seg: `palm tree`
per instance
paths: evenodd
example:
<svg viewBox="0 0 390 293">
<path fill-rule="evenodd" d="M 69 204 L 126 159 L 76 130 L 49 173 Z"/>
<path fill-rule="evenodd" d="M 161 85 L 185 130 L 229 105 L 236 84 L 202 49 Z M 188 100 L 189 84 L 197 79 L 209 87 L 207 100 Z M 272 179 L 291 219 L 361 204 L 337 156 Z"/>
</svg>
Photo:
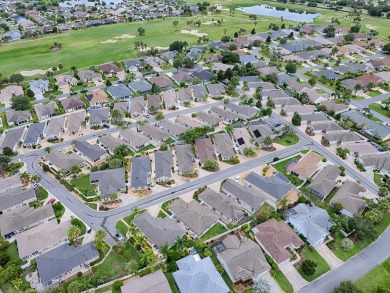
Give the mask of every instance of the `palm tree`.
<svg viewBox="0 0 390 293">
<path fill-rule="evenodd" d="M 137 123 L 137 130 L 140 131 L 140 129 L 141 129 L 144 124 L 145 126 L 146 120 L 137 120 L 136 125 Z"/>
<path fill-rule="evenodd" d="M 76 246 L 77 238 L 81 235 L 81 231 L 80 227 L 73 225 L 68 229 L 67 234 L 68 239 L 69 239 L 73 240 L 75 246 Z"/>
<path fill-rule="evenodd" d="M 41 177 L 37 175 L 33 175 L 32 177 L 31 175 L 31 180 L 33 183 L 37 183 L 41 181 Z"/>
<path fill-rule="evenodd" d="M 114 123 L 122 119 L 123 117 L 122 111 L 121 113 L 118 109 L 113 109 L 111 112 L 111 117 Z"/>
<path fill-rule="evenodd" d="M 272 147 L 273 143 L 273 140 L 271 136 L 267 136 L 265 137 L 264 137 L 263 141 L 263 145 L 266 147 Z"/>
<path fill-rule="evenodd" d="M 94 245 L 96 248 L 97 249 L 102 252 L 104 252 L 107 248 L 108 246 L 106 242 L 104 241 L 95 241 Z"/>
<path fill-rule="evenodd" d="M 78 165 L 73 165 L 70 170 L 72 174 L 76 175 L 77 176 L 80 172 L 81 174 L 82 170 L 80 166 Z"/>
<path fill-rule="evenodd" d="M 28 180 L 30 176 L 27 172 L 24 172 L 20 174 L 20 177 L 23 183 L 26 183 Z"/>
<path fill-rule="evenodd" d="M 145 248 L 143 253 L 141 254 L 139 262 L 141 266 L 145 267 L 149 266 L 153 266 L 155 264 L 156 260 L 156 258 L 152 250 L 148 248 Z"/>
<path fill-rule="evenodd" d="M 285 211 L 287 209 L 289 202 L 287 198 L 285 197 L 283 197 L 283 198 L 278 201 L 278 202 L 281 206 L 282 210 Z"/>
<path fill-rule="evenodd" d="M 95 236 L 95 242 L 100 242 L 104 240 L 107 235 L 107 232 L 105 230 L 101 229 L 100 229 L 96 231 Z"/>
<path fill-rule="evenodd" d="M 284 125 L 282 129 L 281 128 L 281 132 L 283 136 L 284 137 L 293 136 L 295 133 L 294 129 L 289 125 Z"/>
</svg>

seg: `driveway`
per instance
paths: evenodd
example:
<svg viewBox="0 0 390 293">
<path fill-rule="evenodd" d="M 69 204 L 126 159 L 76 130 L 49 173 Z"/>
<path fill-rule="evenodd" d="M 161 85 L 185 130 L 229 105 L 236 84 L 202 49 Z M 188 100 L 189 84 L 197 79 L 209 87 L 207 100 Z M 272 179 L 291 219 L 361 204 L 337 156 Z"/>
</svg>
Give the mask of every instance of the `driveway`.
<svg viewBox="0 0 390 293">
<path fill-rule="evenodd" d="M 302 288 L 308 284 L 309 283 L 305 280 L 303 278 L 291 263 L 285 263 L 287 264 L 280 265 L 279 268 L 291 284 L 295 292 L 299 291 Z"/>
<path fill-rule="evenodd" d="M 315 247 L 316 250 L 329 265 L 332 270 L 337 268 L 341 266 L 343 263 L 343 261 L 338 258 L 327 246 L 325 243 L 321 243 L 321 244 Z"/>
<path fill-rule="evenodd" d="M 283 292 L 275 280 L 270 274 L 269 272 L 266 273 L 260 276 L 261 279 L 263 279 L 267 280 L 271 287 L 271 293 L 283 293 Z"/>
</svg>

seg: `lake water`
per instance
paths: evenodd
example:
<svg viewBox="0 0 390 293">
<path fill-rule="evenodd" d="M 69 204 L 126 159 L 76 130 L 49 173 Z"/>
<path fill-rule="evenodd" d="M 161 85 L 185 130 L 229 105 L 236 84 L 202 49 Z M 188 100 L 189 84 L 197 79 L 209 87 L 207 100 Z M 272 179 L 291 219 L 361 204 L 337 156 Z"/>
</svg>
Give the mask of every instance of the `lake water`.
<svg viewBox="0 0 390 293">
<path fill-rule="evenodd" d="M 85 5 L 86 7 L 90 7 L 95 5 L 95 2 L 90 2 L 87 0 L 70 0 L 68 1 L 60 2 L 59 5 L 61 7 L 73 7 L 77 5 Z M 124 1 L 122 0 L 105 0 L 104 3 L 105 1 L 107 5 L 112 4 L 116 4 L 121 3 Z"/>
<path fill-rule="evenodd" d="M 321 14 L 310 13 L 303 11 L 296 11 L 290 10 L 283 8 L 278 8 L 270 6 L 262 5 L 256 5 L 258 6 L 242 7 L 236 9 L 249 14 L 268 16 L 280 18 L 283 17 L 284 20 L 288 20 L 300 22 L 310 23 L 314 21 L 314 18 L 319 16 Z"/>
</svg>

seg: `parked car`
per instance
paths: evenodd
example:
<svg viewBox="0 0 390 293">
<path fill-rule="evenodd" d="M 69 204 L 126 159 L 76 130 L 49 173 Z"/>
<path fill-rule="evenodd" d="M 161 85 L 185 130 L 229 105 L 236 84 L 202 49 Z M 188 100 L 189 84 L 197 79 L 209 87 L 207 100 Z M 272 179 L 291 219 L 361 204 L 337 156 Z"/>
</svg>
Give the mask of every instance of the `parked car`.
<svg viewBox="0 0 390 293">
<path fill-rule="evenodd" d="M 122 241 L 123 240 L 123 236 L 118 233 L 117 234 L 116 232 L 115 237 L 118 241 Z"/>
<path fill-rule="evenodd" d="M 108 129 L 109 127 L 110 129 L 110 125 L 105 123 L 104 125 L 103 123 L 103 127 Z"/>
<path fill-rule="evenodd" d="M 55 198 L 51 198 L 47 203 L 48 204 L 52 204 L 57 200 Z"/>
</svg>

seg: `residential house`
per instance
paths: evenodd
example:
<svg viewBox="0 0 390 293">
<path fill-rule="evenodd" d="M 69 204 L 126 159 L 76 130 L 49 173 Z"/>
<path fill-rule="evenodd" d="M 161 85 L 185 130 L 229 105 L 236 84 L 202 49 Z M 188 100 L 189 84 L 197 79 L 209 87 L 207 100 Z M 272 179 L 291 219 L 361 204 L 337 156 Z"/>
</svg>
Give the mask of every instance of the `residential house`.
<svg viewBox="0 0 390 293">
<path fill-rule="evenodd" d="M 30 125 L 28 129 L 27 133 L 23 141 L 23 146 L 31 147 L 33 146 L 37 146 L 39 143 L 40 139 L 44 137 L 46 134 L 46 122 L 42 122 L 40 123 L 35 123 Z"/>
<path fill-rule="evenodd" d="M 224 108 L 238 115 L 243 118 L 247 119 L 248 120 L 259 114 L 259 109 L 255 107 L 251 107 L 246 105 L 243 105 L 243 106 L 235 104 L 231 102 L 229 102 Z"/>
<path fill-rule="evenodd" d="M 189 128 L 193 128 L 202 127 L 206 125 L 207 124 L 201 121 L 201 120 L 181 114 L 176 117 L 176 122 Z"/>
<path fill-rule="evenodd" d="M 283 107 L 284 112 L 289 116 L 295 114 L 293 113 L 307 114 L 313 114 L 318 109 L 313 105 L 289 105 L 291 106 L 287 106 Z"/>
<path fill-rule="evenodd" d="M 245 149 L 246 148 L 250 148 L 254 147 L 254 146 L 251 141 L 252 140 L 250 135 L 246 128 L 244 127 L 234 127 L 232 131 L 232 137 L 234 141 L 236 144 L 236 146 L 239 150 L 242 155 Z"/>
<path fill-rule="evenodd" d="M 243 206 L 244 209 L 251 214 L 257 211 L 267 201 L 267 197 L 264 193 L 255 190 L 247 186 L 243 186 L 233 180 L 229 179 L 221 186 L 221 191 L 228 196 L 232 198 Z M 275 206 L 270 202 L 268 203 L 273 206 Z"/>
<path fill-rule="evenodd" d="M 331 165 L 327 165 L 324 169 L 320 171 L 314 179 L 308 186 L 314 193 L 317 196 L 322 200 L 324 200 L 332 191 L 336 186 L 337 184 L 336 178 L 337 179 L 341 172 L 339 168 L 337 166 Z"/>
<path fill-rule="evenodd" d="M 374 86 L 378 86 L 381 81 L 382 81 L 381 78 L 376 75 L 370 74 L 365 74 L 367 75 L 362 75 L 357 77 L 356 80 L 361 82 L 366 87 L 370 84 L 372 83 Z"/>
<path fill-rule="evenodd" d="M 363 82 L 353 79 L 345 79 L 340 82 L 342 86 L 352 91 L 355 91 L 356 85 L 359 84 L 364 90 L 366 87 L 366 85 L 364 84 L 361 83 Z"/>
<path fill-rule="evenodd" d="M 170 79 L 165 75 L 161 75 L 159 76 L 152 77 L 148 80 L 153 84 L 154 84 L 162 89 L 167 90 L 173 88 L 173 81 Z"/>
<path fill-rule="evenodd" d="M 356 143 L 354 142 L 352 143 L 348 143 L 344 144 L 345 147 L 350 150 L 350 154 L 353 154 L 355 157 L 367 155 L 379 154 L 381 152 L 376 148 L 369 142 L 360 142 Z"/>
<path fill-rule="evenodd" d="M 86 141 L 77 140 L 74 144 L 75 150 L 80 154 L 87 158 L 92 165 L 94 165 L 104 160 L 107 156 L 107 152 L 95 144 L 91 144 Z"/>
<path fill-rule="evenodd" d="M 0 179 L 0 188 L 1 192 L 5 192 L 14 189 L 23 187 L 22 186 L 22 184 L 21 179 L 19 174 L 16 174 L 9 177 L 3 178 Z M 3 202 L 3 204 L 7 204 L 5 205 L 11 204 L 9 203 Z M 0 210 L 1 212 L 1 208 Z"/>
<path fill-rule="evenodd" d="M 390 129 L 389 127 L 384 125 L 384 124 L 373 121 L 368 121 L 363 127 L 362 129 L 365 134 L 373 138 L 379 139 L 383 141 L 390 139 Z"/>
<path fill-rule="evenodd" d="M 330 201 L 330 204 L 333 205 L 336 203 L 341 203 L 342 207 L 341 213 L 349 217 L 353 217 L 353 215 L 360 214 L 364 209 L 367 205 L 366 201 L 358 194 L 364 190 L 363 187 L 356 183 L 350 180 L 346 180 L 335 194 Z"/>
<path fill-rule="evenodd" d="M 301 117 L 301 123 L 304 124 L 309 124 L 313 122 L 328 121 L 330 120 L 324 115 L 326 114 L 320 113 L 314 113 L 312 114 L 302 114 Z"/>
<path fill-rule="evenodd" d="M 233 283 L 241 281 L 244 282 L 248 280 L 257 280 L 262 275 L 268 272 L 271 268 L 266 259 L 260 247 L 255 242 L 240 234 L 236 235 L 233 234 L 226 237 L 215 249 L 217 253 L 217 257 L 221 263 Z"/>
<path fill-rule="evenodd" d="M 120 84 L 117 84 L 107 87 L 107 91 L 110 96 L 115 99 L 127 99 L 131 97 L 131 90 L 126 86 L 122 83 L 118 83 Z"/>
<path fill-rule="evenodd" d="M 334 72 L 333 70 L 327 69 L 321 69 L 323 70 L 316 71 L 315 74 L 318 77 L 324 76 L 325 77 L 327 81 L 332 82 L 330 81 L 335 81 L 339 79 L 339 75 Z"/>
<path fill-rule="evenodd" d="M 24 92 L 22 86 L 10 85 L 1 90 L 0 91 L 0 103 L 4 104 L 6 106 L 10 106 L 12 97 L 15 97 L 24 95 Z"/>
<path fill-rule="evenodd" d="M 215 161 L 214 153 L 215 151 L 213 145 L 213 144 L 210 138 L 197 138 L 195 141 L 195 148 L 197 153 L 197 157 L 199 161 L 200 166 L 204 166 L 207 160 Z"/>
<path fill-rule="evenodd" d="M 152 143 L 150 139 L 151 138 L 149 138 L 143 134 L 130 129 L 125 129 L 120 132 L 119 137 L 121 139 L 128 143 L 132 149 L 138 151 L 145 147 L 146 146 Z"/>
<path fill-rule="evenodd" d="M 200 293 L 198 292 L 211 293 L 215 292 L 222 293 L 228 293 L 230 290 L 219 273 L 210 257 L 208 257 L 201 259 L 199 255 L 190 255 L 177 261 L 177 264 L 179 269 L 172 274 L 181 293 Z"/>
<path fill-rule="evenodd" d="M 136 97 L 131 100 L 130 111 L 132 117 L 137 117 L 143 114 L 145 107 L 145 101 L 143 97 Z"/>
<path fill-rule="evenodd" d="M 229 69 L 233 69 L 234 67 L 233 65 L 229 65 L 218 62 L 216 62 L 212 64 L 212 71 L 215 72 L 223 71 L 224 72 Z"/>
<path fill-rule="evenodd" d="M 146 80 L 143 79 L 132 82 L 131 81 L 128 85 L 129 88 L 135 93 L 145 94 L 151 91 L 152 87 L 152 85 Z"/>
<path fill-rule="evenodd" d="M 79 71 L 78 72 L 78 76 L 79 78 L 84 84 L 101 82 L 102 80 L 102 75 L 92 70 L 81 70 Z"/>
<path fill-rule="evenodd" d="M 219 220 L 217 215 L 205 207 L 195 200 L 191 200 L 189 203 L 185 202 L 182 198 L 178 198 L 169 206 L 169 210 L 173 213 L 173 217 L 181 221 L 192 234 L 197 237 L 200 237 L 215 225 Z"/>
<path fill-rule="evenodd" d="M 107 108 L 96 109 L 90 110 L 90 113 L 89 124 L 91 127 L 96 126 L 100 126 L 105 123 L 109 123 L 110 119 L 109 116 L 110 112 L 110 108 L 106 107 Z"/>
<path fill-rule="evenodd" d="M 207 84 L 207 88 L 210 96 L 212 97 L 216 97 L 221 96 L 226 93 L 225 86 L 221 83 L 218 83 L 214 84 Z"/>
<path fill-rule="evenodd" d="M 32 116 L 30 111 L 28 110 L 22 111 L 18 111 L 11 109 L 7 111 L 6 112 L 6 116 L 7 124 L 13 124 L 16 126 L 28 123 L 32 120 Z"/>
<path fill-rule="evenodd" d="M 104 90 L 100 89 L 101 90 L 96 90 L 86 94 L 85 96 L 91 106 L 102 105 L 107 103 L 108 101 L 108 96 L 106 92 Z"/>
<path fill-rule="evenodd" d="M 124 62 L 126 69 L 126 70 L 130 72 L 134 72 L 138 71 L 143 68 L 142 63 L 140 61 L 136 60 L 131 60 Z"/>
<path fill-rule="evenodd" d="M 175 107 L 176 107 L 176 92 L 173 90 L 168 90 L 170 91 L 165 91 L 161 93 L 161 98 L 165 109 L 171 109 Z"/>
<path fill-rule="evenodd" d="M 191 102 L 192 100 L 192 94 L 193 96 L 192 89 L 190 88 L 180 88 L 177 93 L 178 102 L 182 104 L 187 101 L 187 102 Z M 207 95 L 207 92 L 205 92 L 205 95 Z"/>
<path fill-rule="evenodd" d="M 170 293 L 171 289 L 169 283 L 161 269 L 148 274 L 133 280 L 121 286 L 121 293 L 142 293 L 151 292 L 166 293 Z"/>
<path fill-rule="evenodd" d="M 171 136 L 178 137 L 182 136 L 186 131 L 190 129 L 190 128 L 181 124 L 175 123 L 169 120 L 160 120 L 162 121 L 158 122 L 158 126 L 168 132 Z"/>
<path fill-rule="evenodd" d="M 118 110 L 124 117 L 125 115 L 125 114 L 129 112 L 129 101 L 126 101 L 122 102 L 117 102 L 113 104 L 113 110 Z"/>
<path fill-rule="evenodd" d="M 333 112 L 336 114 L 338 114 L 349 110 L 349 108 L 348 106 L 344 104 L 340 104 L 335 102 L 332 100 L 326 100 L 321 103 L 321 106 L 324 106 L 327 112 Z"/>
<path fill-rule="evenodd" d="M 230 111 L 225 110 L 221 108 L 215 106 L 210 109 L 210 113 L 212 113 L 223 119 L 224 122 L 229 124 L 234 122 L 241 118 L 240 117 L 240 116 Z"/>
<path fill-rule="evenodd" d="M 173 167 L 173 158 L 171 150 L 166 150 L 168 151 L 158 151 L 154 153 L 154 157 L 155 167 L 154 169 L 156 182 L 167 182 L 172 180 L 171 171 Z"/>
<path fill-rule="evenodd" d="M 114 150 L 121 145 L 125 144 L 123 140 L 120 139 L 113 136 L 111 135 L 113 134 L 108 134 L 98 138 L 99 144 L 102 147 L 107 150 L 110 154 L 114 154 Z"/>
<path fill-rule="evenodd" d="M 44 223 L 38 226 L 34 227 L 19 234 L 17 234 L 16 239 L 18 250 L 19 258 L 23 260 L 33 259 L 39 255 L 51 250 L 60 245 L 67 243 L 68 239 L 67 236 L 67 232 L 71 226 L 70 220 L 59 223 L 55 220 L 53 220 Z"/>
<path fill-rule="evenodd" d="M 301 180 L 306 180 L 310 178 L 315 174 L 319 167 L 319 165 L 323 158 L 322 156 L 316 153 L 311 151 L 305 155 L 298 161 L 296 165 L 292 167 L 291 172 L 291 174 L 298 176 Z"/>
<path fill-rule="evenodd" d="M 114 194 L 126 192 L 125 169 L 123 168 L 118 168 L 116 169 L 111 169 L 93 172 L 90 173 L 90 183 L 93 184 L 97 183 L 98 187 L 99 194 L 100 194 L 108 198 Z"/>
<path fill-rule="evenodd" d="M 213 78 L 213 74 L 210 71 L 206 70 L 203 70 L 199 71 L 195 71 L 191 73 L 193 77 L 194 77 L 199 80 L 203 82 L 208 82 Z"/>
<path fill-rule="evenodd" d="M 243 207 L 238 203 L 233 200 L 227 196 L 216 192 L 213 190 L 207 187 L 204 191 L 199 194 L 198 197 L 202 205 L 206 206 L 211 210 L 212 210 L 223 218 L 227 221 L 237 223 L 243 219 L 244 215 Z"/>
<path fill-rule="evenodd" d="M 99 67 L 99 71 L 104 74 L 108 77 L 115 77 L 120 76 L 124 74 L 124 70 L 115 64 L 114 63 L 110 63 L 108 64 L 100 65 Z"/>
<path fill-rule="evenodd" d="M 229 160 L 234 159 L 232 158 L 236 156 L 236 154 L 233 148 L 233 143 L 229 134 L 227 133 L 215 133 L 214 136 L 213 140 L 216 147 L 216 151 L 215 152 L 216 156 L 221 158 L 223 160 Z"/>
<path fill-rule="evenodd" d="M 285 213 L 286 218 L 288 223 L 290 223 L 298 233 L 303 235 L 307 240 L 312 247 L 314 247 L 324 242 L 329 234 L 330 234 L 329 230 L 334 224 L 328 214 L 326 210 L 318 207 L 314 205 L 311 206 L 301 203 L 296 206 Z"/>
<path fill-rule="evenodd" d="M 256 240 L 260 245 L 265 252 L 279 265 L 290 262 L 292 255 L 290 250 L 294 250 L 298 249 L 304 245 L 304 243 L 288 224 L 283 221 L 279 221 L 273 218 L 258 225 L 254 228 L 252 230 Z"/>
<path fill-rule="evenodd" d="M 275 136 L 273 132 L 271 127 L 266 124 L 254 123 L 250 123 L 249 126 L 249 128 L 256 140 L 258 144 L 262 147 L 266 146 L 263 143 L 265 137 L 269 137 L 274 138 Z"/>
<path fill-rule="evenodd" d="M 148 238 L 151 243 L 151 246 L 158 249 L 167 244 L 169 248 L 174 245 L 178 238 L 181 238 L 185 233 L 184 229 L 178 225 L 175 221 L 168 217 L 162 218 L 155 218 L 151 216 L 148 212 L 144 212 L 134 218 L 133 222 L 136 227 Z"/>
<path fill-rule="evenodd" d="M 35 208 L 27 206 L 29 205 L 25 205 L 16 209 L 0 214 L 0 230 L 1 236 L 6 237 L 19 233 L 22 231 L 40 224 L 45 222 L 55 217 L 53 209 L 51 205 L 45 205 L 41 207 Z"/>
<path fill-rule="evenodd" d="M 326 121 L 322 122 L 318 122 L 312 123 L 308 125 L 308 128 L 311 132 L 315 134 L 324 133 L 328 133 L 338 131 L 342 131 L 344 130 L 337 122 L 333 121 Z"/>
<path fill-rule="evenodd" d="M 12 151 L 16 151 L 17 148 L 20 141 L 21 142 L 22 141 L 22 137 L 25 129 L 24 127 L 18 127 L 20 128 L 16 128 L 10 129 L 5 133 L 0 146 L 0 150 L 2 151 L 7 147 L 11 149 Z"/>
<path fill-rule="evenodd" d="M 49 91 L 49 80 L 47 79 L 40 79 L 36 80 L 30 81 L 30 89 L 34 94 L 35 98 L 39 97 L 43 98 L 43 94 Z"/>
<path fill-rule="evenodd" d="M 180 70 L 177 73 L 177 74 L 172 75 L 172 78 L 174 82 L 178 85 L 182 85 L 183 84 L 188 85 L 192 84 L 195 80 L 195 78 L 193 77 L 188 73 L 184 71 Z"/>
<path fill-rule="evenodd" d="M 145 124 L 141 129 L 142 134 L 146 135 L 148 137 L 156 143 L 154 144 L 160 144 L 167 140 L 170 136 L 169 133 L 158 127 L 151 124 Z"/>
<path fill-rule="evenodd" d="M 158 57 L 153 56 L 149 56 L 144 59 L 144 62 L 152 67 L 157 67 L 157 68 L 161 67 L 161 66 L 166 64 L 166 62 L 162 59 Z"/>
<path fill-rule="evenodd" d="M 344 120 L 349 120 L 356 124 L 359 127 L 363 126 L 371 120 L 366 117 L 366 116 L 359 112 L 355 110 L 351 110 L 341 114 L 341 118 Z"/>
<path fill-rule="evenodd" d="M 57 103 L 55 101 L 51 101 L 46 104 L 35 104 L 34 106 L 34 110 L 39 120 L 47 119 L 56 114 L 56 109 L 58 109 Z"/>
<path fill-rule="evenodd" d="M 131 165 L 132 163 L 131 186 L 134 191 L 137 190 L 143 190 L 148 188 L 150 184 L 151 169 L 150 160 L 149 156 L 146 156 L 142 157 L 136 157 L 132 158 Z"/>
<path fill-rule="evenodd" d="M 334 144 L 343 145 L 344 143 L 361 142 L 367 140 L 356 133 L 352 131 L 341 131 L 339 132 L 335 132 L 327 133 L 323 135 L 328 141 L 330 145 Z"/>
<path fill-rule="evenodd" d="M 65 130 L 66 130 L 71 133 L 75 133 L 78 132 L 85 121 L 85 115 L 86 115 L 85 111 L 81 111 L 77 112 L 71 113 L 68 125 Z"/>
<path fill-rule="evenodd" d="M 213 127 L 217 127 L 223 119 L 217 116 L 210 113 L 201 111 L 196 113 L 196 118 L 201 121 L 208 124 L 209 126 Z"/>
<path fill-rule="evenodd" d="M 303 93 L 307 94 L 307 97 L 308 101 L 314 104 L 318 104 L 322 102 L 330 99 L 330 96 L 327 94 L 322 94 L 316 91 L 316 90 L 304 88 L 300 93 L 302 96 L 302 92 Z"/>
<path fill-rule="evenodd" d="M 154 113 L 159 110 L 162 105 L 162 103 L 160 95 L 149 95 L 147 99 L 147 105 L 149 113 Z"/>
<path fill-rule="evenodd" d="M 15 176 L 19 177 L 18 180 L 20 184 L 20 178 L 18 174 L 17 174 L 9 178 L 0 181 L 0 186 L 5 188 L 1 189 L 0 198 L 0 213 L 7 212 L 21 207 L 27 205 L 31 202 L 37 200 L 36 196 L 35 189 L 32 188 L 22 189 L 21 184 L 14 188 L 8 188 L 10 181 L 16 181 L 12 179 Z"/>
<path fill-rule="evenodd" d="M 188 144 L 180 145 L 182 144 L 177 144 L 175 147 L 176 151 L 177 167 L 179 176 L 180 175 L 187 174 L 191 174 L 195 172 L 194 165 L 195 160 L 195 156 L 193 152 L 192 145 Z"/>
<path fill-rule="evenodd" d="M 390 172 L 390 155 L 387 153 L 379 153 L 381 154 L 370 155 L 366 155 L 361 157 L 361 161 L 362 161 L 366 168 L 371 168 L 376 169 L 380 171 L 385 174 Z"/>
<path fill-rule="evenodd" d="M 203 101 L 207 99 L 208 93 L 206 88 L 205 85 L 201 84 L 197 84 L 197 85 L 192 86 L 193 94 L 193 98 L 194 96 L 195 101 Z M 180 97 L 179 95 L 179 98 L 181 101 Z M 180 91 L 179 92 L 180 94 Z"/>
<path fill-rule="evenodd" d="M 53 140 L 58 140 L 61 138 L 61 134 L 64 130 L 65 129 L 65 125 L 66 117 L 64 116 L 58 116 L 60 117 L 55 117 L 51 119 L 50 120 L 47 129 L 47 134 L 46 136 L 48 141 Z"/>
<path fill-rule="evenodd" d="M 81 109 L 86 106 L 85 105 L 84 101 L 82 100 L 80 96 L 74 96 L 60 100 L 60 102 L 62 106 L 66 112 L 71 112 L 80 109 Z"/>
<path fill-rule="evenodd" d="M 73 75 L 69 74 L 65 74 L 63 75 L 59 75 L 55 76 L 56 82 L 57 87 L 58 85 L 58 90 L 62 92 L 69 92 L 71 87 L 75 86 L 78 82 L 76 78 Z"/>
<path fill-rule="evenodd" d="M 95 247 L 93 241 L 78 247 L 71 246 L 67 243 L 57 247 L 37 257 L 36 260 L 39 277 L 39 281 L 41 288 L 45 287 L 54 283 L 56 283 L 71 277 L 84 268 L 90 268 L 90 263 L 99 259 L 99 252 Z"/>
<path fill-rule="evenodd" d="M 72 152 L 68 153 L 61 152 L 56 150 L 52 150 L 51 152 L 46 155 L 46 165 L 47 165 L 51 167 L 57 172 L 61 171 L 62 169 L 65 173 L 65 174 L 69 175 L 73 166 L 77 166 L 82 167 L 84 164 L 85 160 L 75 153 Z"/>
</svg>

